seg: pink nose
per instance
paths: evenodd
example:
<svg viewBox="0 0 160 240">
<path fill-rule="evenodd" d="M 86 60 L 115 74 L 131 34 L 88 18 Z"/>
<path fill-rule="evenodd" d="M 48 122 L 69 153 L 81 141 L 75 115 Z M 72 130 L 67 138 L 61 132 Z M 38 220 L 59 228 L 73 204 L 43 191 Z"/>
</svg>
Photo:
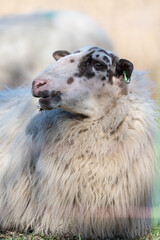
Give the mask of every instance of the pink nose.
<svg viewBox="0 0 160 240">
<path fill-rule="evenodd" d="M 46 84 L 48 82 L 45 80 L 41 79 L 37 79 L 33 81 L 32 86 L 32 87 L 37 88 L 38 88 Z"/>
<path fill-rule="evenodd" d="M 47 80 L 41 79 L 37 79 L 33 81 L 32 86 L 32 92 L 33 96 L 38 97 L 39 97 L 39 95 L 40 91 L 41 91 L 45 90 L 46 86 L 44 85 L 47 85 L 48 81 L 47 83 Z"/>
</svg>

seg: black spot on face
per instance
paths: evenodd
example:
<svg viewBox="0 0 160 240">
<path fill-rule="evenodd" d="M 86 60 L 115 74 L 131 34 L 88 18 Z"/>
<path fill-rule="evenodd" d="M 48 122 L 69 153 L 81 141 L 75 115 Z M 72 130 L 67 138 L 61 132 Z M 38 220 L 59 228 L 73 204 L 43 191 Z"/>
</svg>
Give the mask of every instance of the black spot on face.
<svg viewBox="0 0 160 240">
<path fill-rule="evenodd" d="M 87 78 L 88 79 L 89 79 L 95 76 L 95 72 L 94 74 L 92 67 L 93 67 L 92 59 L 91 55 L 93 54 L 93 50 L 92 52 L 86 55 L 82 58 L 80 63 L 78 67 L 79 71 L 78 75 L 76 74 L 78 77 L 82 77 L 83 76 Z"/>
<path fill-rule="evenodd" d="M 104 76 L 100 79 L 103 81 L 107 80 L 106 79 L 106 77 Z"/>
<path fill-rule="evenodd" d="M 114 55 L 111 53 L 109 54 L 108 54 L 111 58 L 112 60 L 112 64 L 114 67 L 119 60 L 118 57 Z"/>
<path fill-rule="evenodd" d="M 75 77 L 79 77 L 79 73 L 75 73 L 74 75 Z"/>
<path fill-rule="evenodd" d="M 94 60 L 93 59 L 93 64 L 94 68 L 98 71 L 103 71 L 103 72 L 107 70 L 108 66 L 107 68 L 107 65 L 102 62 Z"/>
<path fill-rule="evenodd" d="M 76 61 L 73 59 L 70 60 L 71 64 L 72 63 Z"/>
<path fill-rule="evenodd" d="M 70 77 L 67 81 L 67 84 L 72 84 L 74 82 L 74 78 Z"/>
<path fill-rule="evenodd" d="M 99 55 L 99 54 L 97 54 L 96 56 L 98 59 Z"/>
<path fill-rule="evenodd" d="M 106 63 L 98 59 L 99 60 L 95 59 L 92 58 L 92 54 L 95 52 L 93 51 L 89 53 L 83 57 L 82 58 L 80 63 L 78 67 L 79 71 L 79 73 L 75 73 L 74 75 L 80 77 L 84 76 L 85 77 L 88 79 L 94 78 L 95 74 L 94 68 L 97 72 L 98 71 L 104 72 L 107 71 L 108 67 Z M 97 55 L 99 56 L 98 53 Z"/>
<path fill-rule="evenodd" d="M 107 54 L 105 50 L 104 49 L 100 49 L 100 50 L 97 51 L 100 52 Z"/>
<path fill-rule="evenodd" d="M 86 78 L 90 79 L 91 78 L 95 76 L 95 73 L 93 72 L 88 72 L 84 75 L 82 75 L 82 74 L 80 71 L 79 73 L 75 73 L 74 76 L 76 77 L 80 77 L 84 76 L 87 77 L 82 79 L 85 81 L 86 81 Z"/>
<path fill-rule="evenodd" d="M 48 90 L 43 90 L 45 91 L 40 91 L 39 94 L 40 97 L 46 98 L 50 96 L 50 94 Z"/>
<path fill-rule="evenodd" d="M 105 62 L 109 62 L 109 59 L 105 56 L 103 56 L 103 59 Z"/>
<path fill-rule="evenodd" d="M 54 91 L 54 89 L 51 93 L 52 99 L 53 97 L 55 101 L 59 102 L 61 99 L 61 95 L 63 94 L 59 91 Z"/>
<path fill-rule="evenodd" d="M 97 47 L 92 47 L 87 51 L 90 51 L 98 49 Z"/>
<path fill-rule="evenodd" d="M 112 78 L 114 74 L 113 75 L 113 71 L 109 70 L 108 71 L 109 78 L 108 82 L 112 85 L 113 85 L 113 82 Z"/>
<path fill-rule="evenodd" d="M 89 72 L 87 73 L 86 74 L 86 78 L 88 78 L 89 79 L 94 77 L 95 75 L 95 73 L 93 72 Z"/>
</svg>

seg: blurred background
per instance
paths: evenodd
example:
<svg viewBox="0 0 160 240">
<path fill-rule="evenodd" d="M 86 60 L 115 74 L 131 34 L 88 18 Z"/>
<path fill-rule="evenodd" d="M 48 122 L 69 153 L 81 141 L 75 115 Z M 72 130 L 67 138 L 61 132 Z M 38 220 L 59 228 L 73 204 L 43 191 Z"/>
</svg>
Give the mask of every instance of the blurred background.
<svg viewBox="0 0 160 240">
<path fill-rule="evenodd" d="M 0 0 L 0 76 L 0 87 L 8 81 L 10 85 L 14 86 L 13 81 L 10 76 L 18 79 L 18 84 L 28 79 L 32 80 L 39 71 L 46 67 L 47 60 L 53 62 L 51 58 L 52 52 L 60 48 L 72 51 L 79 47 L 86 45 L 96 45 L 113 51 L 118 54 L 121 58 L 126 58 L 134 63 L 135 69 L 149 72 L 150 78 L 157 82 L 157 87 L 160 93 L 160 1 L 158 0 L 104 0 L 44 0 L 29 0 L 25 1 L 19 0 Z M 25 65 L 31 70 L 25 76 L 23 75 L 26 70 Z M 34 66 L 34 62 L 39 60 L 39 66 Z M 7 73 L 7 67 L 10 68 L 11 74 Z M 16 69 L 21 67 L 21 71 L 13 69 L 13 65 Z M 157 98 L 160 99 L 160 94 L 157 94 Z M 39 56 L 42 51 L 44 56 Z M 23 44 L 19 41 L 23 38 Z M 43 50 L 48 47 L 46 52 Z M 25 61 L 30 58 L 29 62 Z M 22 57 L 22 52 L 25 52 Z M 28 38 L 28 31 L 30 35 Z"/>
</svg>

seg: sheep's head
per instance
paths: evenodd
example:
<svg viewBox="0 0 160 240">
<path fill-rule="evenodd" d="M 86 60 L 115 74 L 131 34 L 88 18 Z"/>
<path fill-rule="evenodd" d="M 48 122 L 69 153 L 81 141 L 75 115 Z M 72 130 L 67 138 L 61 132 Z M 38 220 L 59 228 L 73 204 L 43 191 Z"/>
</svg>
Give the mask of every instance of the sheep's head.
<svg viewBox="0 0 160 240">
<path fill-rule="evenodd" d="M 127 78 L 130 78 L 133 70 L 133 64 L 127 60 L 118 58 L 115 54 L 97 47 L 86 47 L 71 53 L 64 51 L 57 51 L 52 55 L 57 61 L 40 73 L 33 81 L 32 90 L 33 96 L 41 98 L 39 100 L 40 106 L 42 110 L 49 110 L 55 108 L 60 108 L 76 114 L 81 114 L 88 117 L 100 117 L 105 114 L 112 102 L 114 102 L 122 96 L 128 94 L 127 86 L 124 80 L 123 71 L 125 71 Z"/>
</svg>

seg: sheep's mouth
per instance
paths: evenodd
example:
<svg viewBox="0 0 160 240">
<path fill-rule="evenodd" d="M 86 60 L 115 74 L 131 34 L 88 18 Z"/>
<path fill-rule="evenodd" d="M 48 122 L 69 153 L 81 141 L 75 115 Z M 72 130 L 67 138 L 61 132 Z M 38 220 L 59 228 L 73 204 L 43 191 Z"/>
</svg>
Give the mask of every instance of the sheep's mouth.
<svg viewBox="0 0 160 240">
<path fill-rule="evenodd" d="M 62 93 L 58 91 L 53 91 L 51 92 L 45 91 L 41 93 L 39 97 L 40 110 L 49 110 L 59 107 L 61 102 L 61 97 Z"/>
</svg>

